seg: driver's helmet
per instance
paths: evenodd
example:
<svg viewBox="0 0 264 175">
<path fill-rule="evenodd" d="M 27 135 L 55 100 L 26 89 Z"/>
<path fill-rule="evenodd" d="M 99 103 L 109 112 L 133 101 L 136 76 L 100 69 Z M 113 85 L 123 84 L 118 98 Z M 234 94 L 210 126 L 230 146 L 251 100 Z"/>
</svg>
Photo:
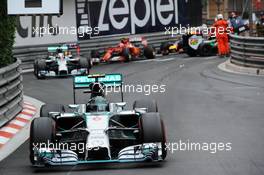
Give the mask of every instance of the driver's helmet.
<svg viewBox="0 0 264 175">
<path fill-rule="evenodd" d="M 126 44 L 129 42 L 129 38 L 122 38 L 121 41 L 121 43 Z"/>
<path fill-rule="evenodd" d="M 57 57 L 62 58 L 60 57 L 64 57 L 64 54 L 62 49 L 61 48 L 57 48 L 56 53 L 57 53 Z"/>
<path fill-rule="evenodd" d="M 235 18 L 237 16 L 235 12 L 231 12 L 230 16 L 231 18 Z"/>
<path fill-rule="evenodd" d="M 59 48 L 55 51 L 57 51 L 57 54 L 62 53 L 63 53 L 63 50 L 60 48 Z"/>
<path fill-rule="evenodd" d="M 261 12 L 260 15 L 261 18 L 264 19 L 264 12 Z"/>
<path fill-rule="evenodd" d="M 105 86 L 101 83 L 91 83 L 89 88 L 91 89 L 92 93 L 92 97 L 97 96 L 104 96 L 104 90 Z"/>
<path fill-rule="evenodd" d="M 217 20 L 221 20 L 224 19 L 222 14 L 219 14 L 216 16 Z"/>
</svg>

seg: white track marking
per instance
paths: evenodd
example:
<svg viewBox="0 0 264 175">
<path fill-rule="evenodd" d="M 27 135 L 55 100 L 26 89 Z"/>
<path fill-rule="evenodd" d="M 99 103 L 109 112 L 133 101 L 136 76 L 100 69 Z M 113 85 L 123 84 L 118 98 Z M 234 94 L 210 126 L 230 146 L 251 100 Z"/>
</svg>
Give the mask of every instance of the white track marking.
<svg viewBox="0 0 264 175">
<path fill-rule="evenodd" d="M 36 112 L 28 109 L 23 109 L 22 112 L 25 112 L 30 114 L 34 114 Z"/>
<path fill-rule="evenodd" d="M 0 137 L 0 144 L 4 144 L 9 141 L 9 138 L 8 138 L 1 136 Z"/>
<path fill-rule="evenodd" d="M 27 120 L 31 120 L 32 118 L 32 116 L 27 115 L 23 114 L 19 114 L 17 117 Z"/>
<path fill-rule="evenodd" d="M 5 127 L 1 129 L 0 130 L 1 131 L 7 132 L 13 134 L 14 134 L 18 132 L 20 130 L 13 128 L 9 127 Z"/>
<path fill-rule="evenodd" d="M 14 120 L 9 123 L 11 123 L 22 127 L 26 125 L 26 123 L 16 120 Z"/>
</svg>

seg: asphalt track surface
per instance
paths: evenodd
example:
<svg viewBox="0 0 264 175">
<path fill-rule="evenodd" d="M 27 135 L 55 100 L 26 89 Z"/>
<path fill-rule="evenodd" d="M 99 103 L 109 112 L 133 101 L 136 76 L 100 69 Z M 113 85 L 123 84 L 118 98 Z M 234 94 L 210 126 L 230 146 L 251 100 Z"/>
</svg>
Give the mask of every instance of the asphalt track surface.
<svg viewBox="0 0 264 175">
<path fill-rule="evenodd" d="M 180 141 L 217 143 L 221 142 L 226 143 L 231 142 L 232 151 L 219 151 L 213 154 L 208 151 L 177 151 L 169 154 L 165 162 L 157 164 L 122 164 L 86 166 L 62 167 L 47 169 L 36 169 L 31 167 L 28 158 L 29 153 L 28 148 L 28 142 L 24 143 L 12 154 L 0 163 L 0 175 L 46 174 L 51 175 L 56 174 L 70 174 L 79 175 L 83 174 L 102 175 L 114 175 L 118 174 L 127 175 L 235 175 L 264 175 L 264 78 L 262 77 L 240 75 L 223 72 L 217 69 L 217 65 L 224 61 L 216 57 L 206 58 L 189 58 L 183 55 L 178 55 L 151 61 L 135 62 L 127 64 L 117 64 L 103 65 L 95 67 L 92 72 L 112 73 L 117 72 L 125 74 L 125 84 L 162 84 L 166 85 L 166 93 L 156 93 L 149 96 L 144 96 L 144 93 L 125 93 L 125 99 L 128 103 L 129 109 L 134 100 L 140 98 L 153 98 L 158 101 L 159 109 L 163 116 L 167 129 L 167 133 L 169 142 L 178 142 Z M 30 73 L 24 75 L 24 89 L 26 95 L 31 96 L 47 103 L 72 103 L 72 81 L 70 78 L 58 79 L 38 80 Z M 115 95 L 111 100 L 117 100 L 119 96 Z"/>
</svg>

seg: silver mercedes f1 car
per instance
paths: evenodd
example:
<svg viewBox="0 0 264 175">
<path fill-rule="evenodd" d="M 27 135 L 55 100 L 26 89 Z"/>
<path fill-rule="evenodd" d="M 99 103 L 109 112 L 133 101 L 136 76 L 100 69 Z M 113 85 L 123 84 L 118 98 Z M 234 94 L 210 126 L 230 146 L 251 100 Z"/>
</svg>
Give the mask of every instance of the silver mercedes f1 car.
<svg viewBox="0 0 264 175">
<path fill-rule="evenodd" d="M 37 167 L 101 163 L 118 163 L 141 162 L 156 162 L 164 160 L 167 154 L 165 128 L 162 118 L 158 111 L 157 102 L 150 100 L 136 100 L 133 105 L 133 109 L 129 110 L 123 110 L 126 104 L 123 100 L 123 92 L 121 91 L 122 102 L 116 103 L 112 103 L 107 100 L 104 89 L 111 87 L 122 85 L 122 74 L 99 74 L 97 75 L 81 75 L 73 77 L 74 100 L 74 104 L 68 105 L 58 105 L 46 104 L 41 107 L 40 117 L 33 120 L 31 124 L 30 135 L 30 159 L 32 164 Z M 75 95 L 75 91 L 81 89 L 85 93 L 90 93 L 86 104 L 76 104 Z"/>
<path fill-rule="evenodd" d="M 89 58 L 82 57 L 80 54 L 80 47 L 79 45 L 74 43 L 75 44 L 64 44 L 60 46 L 50 47 L 48 47 L 48 54 L 45 58 L 37 59 L 35 60 L 34 65 L 34 72 L 35 76 L 39 79 L 43 79 L 47 77 L 55 77 L 73 75 L 78 75 L 89 74 L 89 71 L 91 67 L 91 62 Z"/>
</svg>

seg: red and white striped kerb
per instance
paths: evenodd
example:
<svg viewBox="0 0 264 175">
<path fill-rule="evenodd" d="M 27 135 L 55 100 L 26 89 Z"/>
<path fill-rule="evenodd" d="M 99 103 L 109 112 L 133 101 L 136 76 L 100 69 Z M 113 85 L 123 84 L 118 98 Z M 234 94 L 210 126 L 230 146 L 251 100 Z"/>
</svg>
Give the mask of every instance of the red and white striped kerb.
<svg viewBox="0 0 264 175">
<path fill-rule="evenodd" d="M 0 128 L 0 149 L 22 129 L 27 124 L 31 121 L 36 113 L 37 110 L 36 107 L 31 104 L 27 102 L 24 102 L 23 106 L 23 110 L 12 120 L 6 125 L 4 127 Z"/>
</svg>

